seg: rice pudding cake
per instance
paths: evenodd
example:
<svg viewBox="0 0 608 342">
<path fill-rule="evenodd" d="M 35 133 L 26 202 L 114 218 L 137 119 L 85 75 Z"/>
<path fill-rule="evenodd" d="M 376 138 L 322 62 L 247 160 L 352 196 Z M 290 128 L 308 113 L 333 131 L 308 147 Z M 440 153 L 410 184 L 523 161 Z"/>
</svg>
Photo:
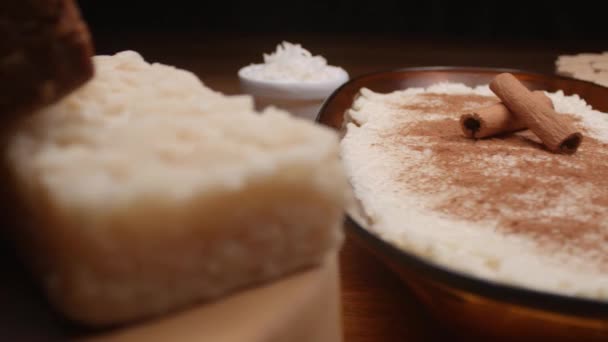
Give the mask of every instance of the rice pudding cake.
<svg viewBox="0 0 608 342">
<path fill-rule="evenodd" d="M 91 326 L 108 326 L 144 319 L 182 309 L 199 302 L 212 300 L 244 288 L 272 281 L 288 274 L 324 263 L 340 247 L 345 192 L 347 183 L 339 157 L 339 142 L 335 132 L 292 117 L 287 113 L 271 107 L 259 112 L 254 111 L 252 99 L 246 95 L 226 96 L 207 87 L 191 72 L 166 65 L 147 62 L 135 51 L 125 51 L 111 56 L 94 56 L 96 75 L 90 82 L 54 105 L 20 119 L 6 132 L 2 168 L 7 180 L 3 189 L 6 193 L 0 213 L 15 222 L 6 231 L 52 305 L 69 319 Z"/>
<path fill-rule="evenodd" d="M 547 93 L 558 113 L 568 116 L 585 135 L 585 140 L 573 156 L 548 152 L 529 130 L 487 139 L 474 140 L 463 137 L 458 121 L 463 112 L 490 105 L 499 101 L 486 86 L 471 88 L 461 84 L 441 83 L 425 89 L 416 87 L 383 95 L 363 88 L 346 116 L 342 146 L 342 156 L 352 185 L 368 222 L 367 228 L 403 249 L 459 271 L 466 272 L 482 278 L 551 292 L 607 300 L 608 296 L 608 173 L 608 115 L 594 110 L 576 95 L 566 96 L 561 92 Z"/>
</svg>

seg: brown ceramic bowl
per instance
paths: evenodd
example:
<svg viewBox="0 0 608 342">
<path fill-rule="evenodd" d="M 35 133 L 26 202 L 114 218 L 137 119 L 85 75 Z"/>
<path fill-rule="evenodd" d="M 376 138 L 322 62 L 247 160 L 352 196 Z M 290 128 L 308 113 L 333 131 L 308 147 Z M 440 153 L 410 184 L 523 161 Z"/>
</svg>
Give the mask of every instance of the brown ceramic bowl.
<svg viewBox="0 0 608 342">
<path fill-rule="evenodd" d="M 514 340 L 575 340 L 579 341 L 608 340 L 608 302 L 547 293 L 516 286 L 498 283 L 455 271 L 400 249 L 383 240 L 365 228 L 363 223 L 352 212 L 346 222 L 347 232 L 359 242 L 388 264 L 414 292 L 436 318 L 462 333 L 479 337 Z M 472 86 L 489 83 L 494 76 L 502 72 L 511 72 L 531 89 L 541 89 L 551 91 L 563 90 L 565 94 L 578 94 L 596 109 L 608 113 L 608 89 L 592 83 L 554 75 L 546 75 L 515 70 L 478 68 L 430 67 L 405 69 L 371 74 L 353 79 L 334 92 L 326 101 L 317 118 L 318 122 L 337 129 L 341 127 L 344 113 L 351 105 L 354 97 L 361 87 L 365 87 L 377 92 L 390 92 L 411 87 L 425 87 L 441 81 L 459 82 Z"/>
</svg>

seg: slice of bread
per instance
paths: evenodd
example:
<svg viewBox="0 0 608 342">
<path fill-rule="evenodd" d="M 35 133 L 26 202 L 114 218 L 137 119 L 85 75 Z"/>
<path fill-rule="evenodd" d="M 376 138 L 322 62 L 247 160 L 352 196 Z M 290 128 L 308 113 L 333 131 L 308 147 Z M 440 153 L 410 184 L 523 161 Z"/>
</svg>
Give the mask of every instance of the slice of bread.
<svg viewBox="0 0 608 342">
<path fill-rule="evenodd" d="M 91 60 L 93 48 L 88 30 L 73 0 L 10 0 L 0 2 L 0 113 L 7 119 L 31 112 L 57 101 L 90 79 L 93 74 L 93 66 Z"/>
<path fill-rule="evenodd" d="M 147 63 L 135 52 L 124 52 L 116 55 L 95 57 L 96 76 L 92 81 L 60 102 L 21 121 L 8 137 L 5 154 L 9 172 L 16 186 L 14 203 L 21 206 L 23 227 L 13 230 L 53 304 L 72 319 L 92 325 L 105 325 L 142 318 L 185 306 L 195 301 L 213 298 L 238 288 L 268 280 L 317 263 L 338 247 L 342 239 L 341 225 L 347 184 L 339 159 L 338 139 L 334 132 L 271 108 L 260 114 L 254 112 L 251 98 L 244 96 L 226 97 L 207 88 L 191 73 L 168 66 Z"/>
</svg>

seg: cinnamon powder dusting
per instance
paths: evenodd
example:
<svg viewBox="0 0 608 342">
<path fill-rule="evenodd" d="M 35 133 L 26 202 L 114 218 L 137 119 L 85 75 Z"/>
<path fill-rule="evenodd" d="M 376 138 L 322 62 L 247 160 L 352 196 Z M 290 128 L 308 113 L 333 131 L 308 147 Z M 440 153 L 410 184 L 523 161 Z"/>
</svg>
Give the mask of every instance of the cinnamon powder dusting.
<svg viewBox="0 0 608 342">
<path fill-rule="evenodd" d="M 482 140 L 471 140 L 462 136 L 458 120 L 463 111 L 493 104 L 497 101 L 495 97 L 475 95 L 451 95 L 426 93 L 418 96 L 422 100 L 401 106 L 401 110 L 416 113 L 420 119 L 402 124 L 384 138 L 386 143 L 427 154 L 426 165 L 404 166 L 396 181 L 421 194 L 434 196 L 433 209 L 450 216 L 478 222 L 490 220 L 498 222 L 497 229 L 505 233 L 531 237 L 546 249 L 577 254 L 593 255 L 602 269 L 608 270 L 608 232 L 606 228 L 608 201 L 608 144 L 587 136 L 575 155 L 554 154 L 545 150 L 536 137 L 528 131 Z M 579 128 L 583 128 L 580 120 L 570 116 Z M 432 117 L 429 113 L 442 115 Z"/>
</svg>

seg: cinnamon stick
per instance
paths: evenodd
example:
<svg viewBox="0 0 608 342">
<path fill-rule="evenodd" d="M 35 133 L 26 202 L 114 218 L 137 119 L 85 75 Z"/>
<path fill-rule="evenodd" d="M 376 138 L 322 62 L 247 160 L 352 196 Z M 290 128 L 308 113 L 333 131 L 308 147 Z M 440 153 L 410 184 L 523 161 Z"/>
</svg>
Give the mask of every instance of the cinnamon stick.
<svg viewBox="0 0 608 342">
<path fill-rule="evenodd" d="M 558 115 L 552 108 L 545 103 L 538 101 L 524 85 L 511 74 L 507 73 L 503 73 L 495 77 L 490 84 L 490 88 L 513 113 L 536 135 L 550 151 L 566 153 L 570 154 L 576 152 L 582 140 L 582 135 L 570 121 L 563 117 Z"/>
<path fill-rule="evenodd" d="M 469 138 L 485 138 L 500 134 L 518 131 L 527 128 L 525 123 L 510 111 L 503 103 L 500 102 L 493 105 L 475 110 L 469 113 L 463 114 L 460 119 L 461 128 L 465 136 Z M 542 102 L 553 108 L 553 102 L 541 91 L 535 91 L 531 93 L 537 101 Z"/>
</svg>

